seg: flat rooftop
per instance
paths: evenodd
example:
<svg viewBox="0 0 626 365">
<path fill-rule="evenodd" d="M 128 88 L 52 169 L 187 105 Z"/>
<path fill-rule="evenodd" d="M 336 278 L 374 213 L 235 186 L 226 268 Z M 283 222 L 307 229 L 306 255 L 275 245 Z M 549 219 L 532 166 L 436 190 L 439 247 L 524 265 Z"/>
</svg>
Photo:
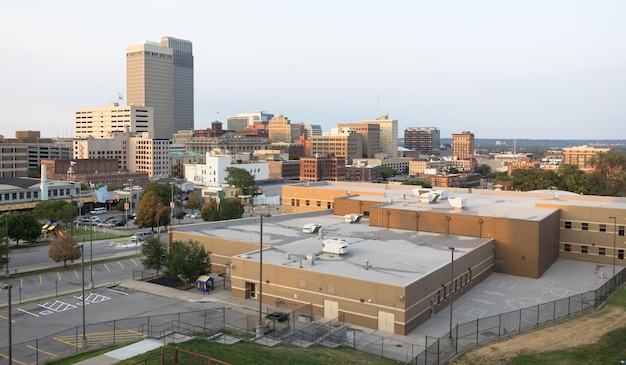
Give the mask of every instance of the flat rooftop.
<svg viewBox="0 0 626 365">
<path fill-rule="evenodd" d="M 451 259 L 451 252 L 447 247 L 454 247 L 455 259 L 489 241 L 490 239 L 374 227 L 370 226 L 367 218 L 358 223 L 344 223 L 344 217 L 320 212 L 310 213 L 286 215 L 265 218 L 263 225 L 263 244 L 272 246 L 263 251 L 263 262 L 308 270 L 375 282 L 382 282 L 390 285 L 405 286 L 449 263 Z M 174 231 L 184 232 L 254 243 L 260 243 L 260 218 L 245 218 L 228 222 L 202 223 L 185 226 L 173 227 Z M 331 238 L 346 240 L 349 244 L 348 253 L 343 255 L 322 253 L 322 240 Z M 318 234 L 308 234 L 302 232 L 303 225 L 316 222 L 322 226 L 322 237 Z M 256 250 L 236 257 L 259 261 L 259 251 Z M 310 263 L 306 256 L 315 257 L 314 264 Z"/>
</svg>

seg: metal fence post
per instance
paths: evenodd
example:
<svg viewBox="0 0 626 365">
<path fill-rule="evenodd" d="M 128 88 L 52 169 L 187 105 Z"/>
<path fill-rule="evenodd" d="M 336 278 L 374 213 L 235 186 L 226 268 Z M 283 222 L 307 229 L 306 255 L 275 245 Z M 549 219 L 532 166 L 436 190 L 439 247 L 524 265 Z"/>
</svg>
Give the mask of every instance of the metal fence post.
<svg viewBox="0 0 626 365">
<path fill-rule="evenodd" d="M 502 338 L 501 337 L 501 331 L 502 325 L 501 318 L 502 314 L 499 314 L 498 317 L 499 317 L 498 324 L 498 339 Z"/>
</svg>

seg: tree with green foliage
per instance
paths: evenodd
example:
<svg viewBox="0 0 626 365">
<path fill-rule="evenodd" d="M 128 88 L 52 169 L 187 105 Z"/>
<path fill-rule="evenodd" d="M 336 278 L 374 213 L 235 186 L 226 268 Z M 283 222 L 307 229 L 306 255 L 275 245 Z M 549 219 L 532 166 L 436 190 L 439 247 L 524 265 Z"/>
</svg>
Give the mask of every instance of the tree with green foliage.
<svg viewBox="0 0 626 365">
<path fill-rule="evenodd" d="M 8 223 L 9 225 L 8 234 L 11 239 L 16 241 L 16 245 L 19 245 L 19 241 L 22 240 L 29 242 L 35 241 L 41 234 L 41 225 L 33 215 L 29 212 L 15 212 L 11 214 L 10 213 Z"/>
<path fill-rule="evenodd" d="M 175 241 L 171 244 L 170 251 L 166 256 L 167 268 L 166 275 L 174 277 L 178 277 L 184 280 L 188 280 L 211 272 L 211 268 L 210 255 L 200 243 L 196 241 L 190 240 L 189 242 Z"/>
<path fill-rule="evenodd" d="M 407 185 L 420 186 L 423 188 L 432 188 L 432 185 L 428 182 L 422 180 L 414 179 L 411 179 L 404 181 L 400 184 L 403 185 Z"/>
<path fill-rule="evenodd" d="M 159 238 L 154 236 L 149 236 L 151 237 L 146 238 L 142 246 L 141 251 L 143 257 L 141 260 L 143 266 L 147 269 L 152 269 L 156 270 L 158 276 L 159 271 L 166 265 L 166 261 L 167 249 L 166 244 L 162 243 Z"/>
<path fill-rule="evenodd" d="M 220 220 L 220 217 L 218 205 L 216 201 L 212 200 L 211 201 L 203 206 L 201 210 L 201 216 L 204 221 L 216 221 Z"/>
<path fill-rule="evenodd" d="M 390 177 L 397 175 L 396 171 L 392 168 L 388 166 L 381 166 L 380 171 L 381 176 L 384 181 L 385 179 L 385 181 Z"/>
<path fill-rule="evenodd" d="M 59 219 L 60 213 L 64 206 L 70 204 L 65 201 L 61 200 L 46 200 L 40 202 L 36 204 L 33 210 L 33 215 L 38 219 L 53 221 L 62 221 Z"/>
<path fill-rule="evenodd" d="M 188 199 L 185 204 L 186 208 L 191 210 L 195 212 L 196 211 L 201 209 L 202 207 L 202 200 L 194 193 L 196 192 L 192 192 L 188 194 Z"/>
<path fill-rule="evenodd" d="M 572 192 L 579 194 L 586 194 L 587 192 L 586 185 L 587 177 L 584 171 L 580 170 L 577 166 L 568 164 L 564 164 L 559 167 L 557 171 L 559 178 L 559 183 L 558 188 L 561 190 Z"/>
<path fill-rule="evenodd" d="M 492 179 L 496 176 L 495 175 L 492 171 L 491 167 L 490 166 L 486 164 L 481 164 L 477 169 L 477 173 L 479 173 L 482 177 L 490 179 Z"/>
<path fill-rule="evenodd" d="M 527 191 L 549 189 L 556 189 L 559 185 L 559 177 L 555 171 L 539 169 L 516 169 L 511 173 L 512 181 L 510 186 L 510 190 Z"/>
<path fill-rule="evenodd" d="M 240 200 L 236 199 L 228 199 L 220 205 L 219 210 L 220 220 L 225 220 L 242 218 L 244 212 L 244 208 Z"/>
<path fill-rule="evenodd" d="M 246 170 L 242 168 L 232 167 L 226 167 L 227 176 L 225 178 L 226 183 L 230 185 L 239 189 L 242 193 L 242 195 L 255 195 L 258 189 L 255 180 L 255 176 L 251 174 Z"/>
<path fill-rule="evenodd" d="M 72 259 L 72 261 L 81 257 L 82 251 L 77 245 L 75 240 L 73 237 L 64 235 L 52 241 L 50 245 L 48 254 L 50 258 L 56 262 L 63 262 L 65 267 L 67 267 L 67 261 Z"/>
<path fill-rule="evenodd" d="M 144 188 L 141 201 L 145 195 L 150 192 L 154 193 L 158 197 L 158 201 L 165 205 L 169 207 L 169 202 L 171 201 L 172 189 L 170 184 L 155 182 L 151 182 Z"/>
<path fill-rule="evenodd" d="M 153 232 L 155 227 L 169 225 L 171 221 L 169 205 L 164 205 L 154 191 L 149 191 L 144 193 L 140 203 L 137 216 L 135 222 L 139 228 L 145 228 L 150 227 Z"/>
<path fill-rule="evenodd" d="M 591 158 L 590 163 L 595 169 L 593 173 L 589 174 L 588 179 L 587 188 L 595 192 L 599 195 L 621 197 L 626 195 L 626 151 L 611 150 L 605 153 L 599 153 L 595 156 Z"/>
<path fill-rule="evenodd" d="M 10 252 L 10 248 L 8 244 L 7 226 L 7 222 L 9 214 L 5 213 L 2 217 L 0 231 L 0 271 L 4 271 L 5 266 L 10 262 L 8 256 Z"/>
</svg>

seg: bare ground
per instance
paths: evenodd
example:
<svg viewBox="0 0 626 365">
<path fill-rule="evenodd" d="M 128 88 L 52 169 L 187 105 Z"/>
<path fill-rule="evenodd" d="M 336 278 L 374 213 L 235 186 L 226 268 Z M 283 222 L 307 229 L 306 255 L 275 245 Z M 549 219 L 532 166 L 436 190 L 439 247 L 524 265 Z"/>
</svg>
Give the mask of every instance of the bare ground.
<svg viewBox="0 0 626 365">
<path fill-rule="evenodd" d="M 575 347 L 596 342 L 598 338 L 606 333 L 623 326 L 626 318 L 626 309 L 619 307 L 606 307 L 599 313 L 594 313 L 535 331 L 527 333 L 499 342 L 485 346 L 469 352 L 449 363 L 455 365 L 468 365 L 509 364 L 519 354 L 549 351 Z"/>
</svg>

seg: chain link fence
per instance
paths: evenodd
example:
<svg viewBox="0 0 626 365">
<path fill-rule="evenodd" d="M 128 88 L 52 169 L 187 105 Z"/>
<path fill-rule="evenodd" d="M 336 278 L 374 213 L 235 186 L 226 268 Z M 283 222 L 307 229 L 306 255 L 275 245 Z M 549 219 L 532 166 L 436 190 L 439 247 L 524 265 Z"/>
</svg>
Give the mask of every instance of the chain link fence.
<svg viewBox="0 0 626 365">
<path fill-rule="evenodd" d="M 406 364 L 417 365 L 438 365 L 446 363 L 457 355 L 477 347 L 524 332 L 535 329 L 595 310 L 605 302 L 608 297 L 624 284 L 626 277 L 626 270 L 625 268 L 596 290 L 587 292 L 550 302 L 528 307 L 513 311 L 485 318 L 478 318 L 474 321 L 458 325 L 440 338 L 426 336 L 425 349 Z"/>
</svg>

